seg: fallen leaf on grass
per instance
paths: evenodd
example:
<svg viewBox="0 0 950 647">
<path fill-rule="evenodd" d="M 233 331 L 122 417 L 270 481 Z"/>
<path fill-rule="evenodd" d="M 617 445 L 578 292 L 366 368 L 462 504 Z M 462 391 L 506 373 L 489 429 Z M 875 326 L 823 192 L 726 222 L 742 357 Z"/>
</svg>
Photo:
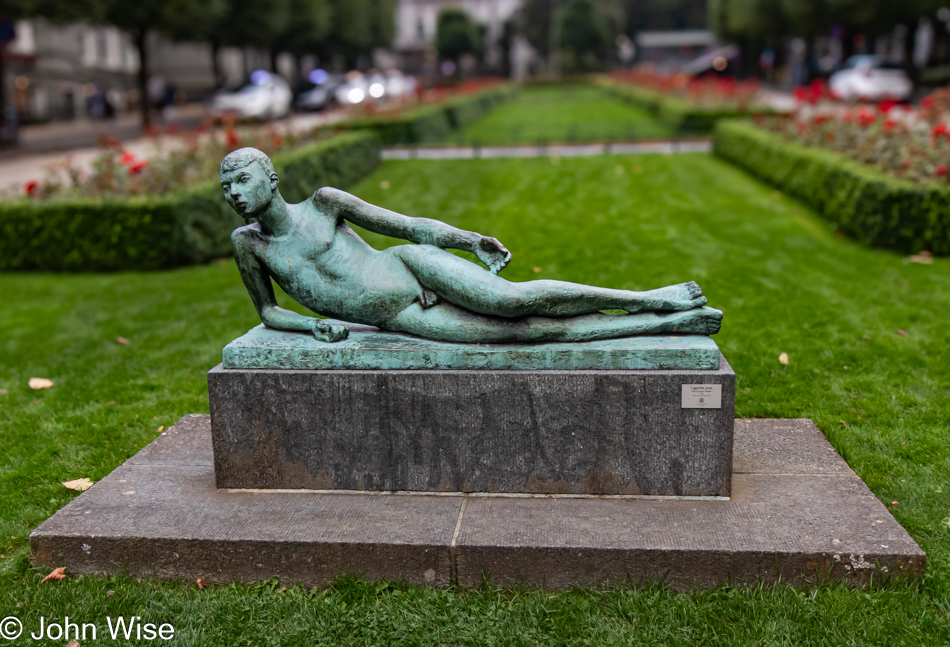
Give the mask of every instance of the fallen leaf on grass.
<svg viewBox="0 0 950 647">
<path fill-rule="evenodd" d="M 841 427 L 845 428 L 848 426 L 845 420 L 839 420 L 839 423 L 843 426 Z"/>
<path fill-rule="evenodd" d="M 8 393 L 7 389 L 0 389 L 0 395 L 7 395 Z"/>
<path fill-rule="evenodd" d="M 781 364 L 786 365 L 790 364 L 789 363 L 789 358 L 788 354 L 783 352 L 779 355 L 778 360 Z"/>
<path fill-rule="evenodd" d="M 208 584 L 207 581 L 201 578 L 197 578 L 196 582 L 198 590 L 206 588 Z"/>
<path fill-rule="evenodd" d="M 122 345 L 129 345 L 131 341 L 121 336 L 116 337 L 116 342 Z"/>
<path fill-rule="evenodd" d="M 29 379 L 28 384 L 29 388 L 36 390 L 44 389 L 54 387 L 54 382 L 46 378 L 41 378 L 35 377 Z"/>
<path fill-rule="evenodd" d="M 117 402 L 113 400 L 106 403 L 107 406 L 113 406 L 117 405 Z"/>
<path fill-rule="evenodd" d="M 898 335 L 905 337 L 909 337 L 909 333 L 901 329 L 897 329 L 893 332 Z"/>
<path fill-rule="evenodd" d="M 934 260 L 932 256 L 927 256 L 922 253 L 920 254 L 910 256 L 907 260 L 911 263 L 926 264 L 933 264 Z"/>
<path fill-rule="evenodd" d="M 65 573 L 66 567 L 60 567 L 56 568 L 40 581 L 44 583 L 50 580 L 61 580 L 65 578 Z"/>
<path fill-rule="evenodd" d="M 861 338 L 865 341 L 870 341 L 871 339 L 871 337 L 869 335 L 865 334 Z"/>
<path fill-rule="evenodd" d="M 80 647 L 80 643 L 76 640 L 74 639 L 67 643 L 66 647 Z"/>
<path fill-rule="evenodd" d="M 164 431 L 166 426 L 162 425 L 158 427 L 157 432 L 158 433 L 160 433 Z"/>
<path fill-rule="evenodd" d="M 106 592 L 107 597 L 111 597 L 113 596 L 115 592 L 112 590 L 110 590 Z"/>
<path fill-rule="evenodd" d="M 892 509 L 899 504 L 899 502 L 895 500 L 896 501 L 892 501 L 890 505 L 888 506 L 888 510 L 890 510 Z"/>
<path fill-rule="evenodd" d="M 532 269 L 534 273 L 538 273 L 542 272 L 542 268 L 534 266 Z"/>
<path fill-rule="evenodd" d="M 82 492 L 90 488 L 94 483 L 88 478 L 82 478 L 78 479 L 72 480 L 66 482 L 62 482 L 62 485 L 66 488 Z"/>
</svg>

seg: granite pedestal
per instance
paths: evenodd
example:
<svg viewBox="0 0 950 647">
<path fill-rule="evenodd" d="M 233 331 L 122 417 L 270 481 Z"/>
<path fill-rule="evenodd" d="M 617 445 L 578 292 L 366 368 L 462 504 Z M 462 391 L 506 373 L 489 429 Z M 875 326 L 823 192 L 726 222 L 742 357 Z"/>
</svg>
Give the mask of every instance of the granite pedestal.
<svg viewBox="0 0 950 647">
<path fill-rule="evenodd" d="M 801 587 L 829 578 L 859 585 L 924 572 L 926 555 L 809 420 L 736 420 L 734 479 L 732 499 L 623 496 L 397 493 L 247 490 L 216 489 L 209 417 L 189 415 L 37 528 L 29 537 L 33 563 L 42 568 L 66 567 L 66 573 L 116 574 L 167 579 L 252 582 L 277 577 L 285 585 L 325 586 L 336 576 L 348 574 L 408 581 L 415 584 L 477 586 L 485 576 L 495 583 L 563 589 L 575 586 L 625 586 L 660 580 L 677 589 L 713 586 L 724 581 L 742 584 L 785 582 Z"/>
<path fill-rule="evenodd" d="M 320 343 L 311 336 L 257 328 L 224 348 L 224 363 L 208 373 L 217 487 L 338 490 L 680 495 L 684 496 L 729 496 L 731 489 L 735 375 L 711 339 L 704 336 L 637 337 L 579 344 L 483 345 L 445 344 L 353 325 L 350 340 L 333 344 Z M 688 397 L 683 388 L 706 388 L 714 398 Z"/>
</svg>

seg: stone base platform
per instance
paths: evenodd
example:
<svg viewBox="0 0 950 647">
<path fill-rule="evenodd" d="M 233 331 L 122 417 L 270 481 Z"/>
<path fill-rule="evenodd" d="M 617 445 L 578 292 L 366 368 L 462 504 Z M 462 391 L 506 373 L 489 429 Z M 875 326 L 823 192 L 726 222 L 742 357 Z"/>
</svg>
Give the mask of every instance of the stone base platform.
<svg viewBox="0 0 950 647">
<path fill-rule="evenodd" d="M 734 482 L 731 500 L 617 496 L 335 492 L 271 490 L 217 490 L 215 486 L 209 417 L 188 416 L 36 529 L 30 536 L 32 559 L 40 567 L 67 567 L 67 573 L 109 574 L 124 571 L 139 577 L 227 582 L 280 578 L 281 582 L 323 586 L 340 574 L 355 573 L 368 579 L 387 578 L 429 585 L 477 586 L 485 575 L 496 583 L 560 589 L 575 586 L 621 586 L 661 580 L 678 589 L 706 587 L 721 583 L 789 582 L 798 586 L 829 578 L 861 585 L 878 578 L 923 573 L 926 556 L 809 420 L 737 420 L 735 426 Z"/>
</svg>

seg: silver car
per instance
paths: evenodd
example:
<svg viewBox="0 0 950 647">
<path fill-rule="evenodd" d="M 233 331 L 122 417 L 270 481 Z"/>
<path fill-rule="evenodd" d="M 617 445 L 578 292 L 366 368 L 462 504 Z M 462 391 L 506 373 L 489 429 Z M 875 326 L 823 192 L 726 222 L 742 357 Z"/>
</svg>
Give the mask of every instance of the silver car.
<svg viewBox="0 0 950 647">
<path fill-rule="evenodd" d="M 913 88 L 913 84 L 900 64 L 885 62 L 878 56 L 868 55 L 851 56 L 841 68 L 829 78 L 829 87 L 834 97 L 844 100 L 862 100 L 879 101 L 888 99 L 902 101 L 910 98 Z"/>
<path fill-rule="evenodd" d="M 288 84 L 278 75 L 262 70 L 258 70 L 251 74 L 250 83 L 233 92 L 221 92 L 213 97 L 209 109 L 212 116 L 265 120 L 281 118 L 289 114 L 293 97 Z"/>
</svg>

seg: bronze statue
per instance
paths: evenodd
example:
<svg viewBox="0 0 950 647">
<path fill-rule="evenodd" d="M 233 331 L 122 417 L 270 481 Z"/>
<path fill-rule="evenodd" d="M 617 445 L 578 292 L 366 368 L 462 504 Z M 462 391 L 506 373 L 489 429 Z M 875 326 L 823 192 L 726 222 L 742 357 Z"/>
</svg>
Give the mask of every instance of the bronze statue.
<svg viewBox="0 0 950 647">
<path fill-rule="evenodd" d="M 715 334 L 720 329 L 722 312 L 708 307 L 700 288 L 694 281 L 644 292 L 602 288 L 554 280 L 510 282 L 496 275 L 510 262 L 511 254 L 497 239 L 458 229 L 436 220 L 408 217 L 370 204 L 340 190 L 324 187 L 300 204 L 287 204 L 278 191 L 279 180 L 270 159 L 259 150 L 244 147 L 223 158 L 219 177 L 227 201 L 244 219 L 257 221 L 234 230 L 232 237 L 236 260 L 243 279 L 264 325 L 279 330 L 312 332 L 321 341 L 332 342 L 347 338 L 348 328 L 277 307 L 271 279 L 300 304 L 321 315 L 442 341 L 478 343 L 577 341 L 663 333 Z M 377 233 L 418 243 L 376 250 L 359 237 L 349 222 Z M 452 248 L 474 253 L 489 270 L 444 250 Z M 624 310 L 627 315 L 607 314 L 601 310 Z"/>
</svg>

